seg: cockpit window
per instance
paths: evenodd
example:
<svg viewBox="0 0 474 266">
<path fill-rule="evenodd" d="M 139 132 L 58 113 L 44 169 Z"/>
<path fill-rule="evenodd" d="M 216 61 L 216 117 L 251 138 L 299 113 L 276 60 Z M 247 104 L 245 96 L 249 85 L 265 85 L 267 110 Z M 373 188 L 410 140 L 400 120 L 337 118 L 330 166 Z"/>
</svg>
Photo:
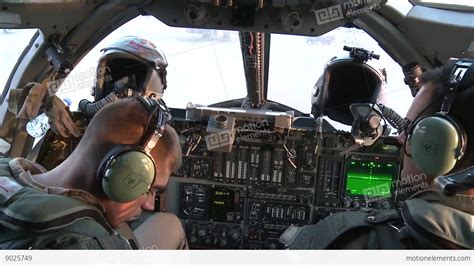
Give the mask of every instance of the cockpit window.
<svg viewBox="0 0 474 266">
<path fill-rule="evenodd" d="M 20 56 L 30 41 L 37 30 L 38 29 L 0 29 L 0 48 L 1 52 L 0 67 L 0 87 L 2 91 L 4 88 L 12 70 L 17 62 Z"/>
<path fill-rule="evenodd" d="M 138 36 L 149 40 L 163 51 L 168 61 L 167 74 L 168 87 L 163 95 L 169 107 L 185 108 L 188 102 L 207 105 L 228 100 L 245 97 L 246 89 L 240 45 L 237 32 L 201 29 L 190 29 L 170 27 L 151 16 L 139 16 L 120 27 L 105 38 L 83 58 L 60 87 L 58 94 L 61 98 L 68 98 L 72 101 L 71 110 L 77 110 L 78 103 L 82 99 L 92 100 L 91 91 L 93 84 L 98 60 L 101 55 L 100 50 L 109 44 L 123 36 Z"/>
<path fill-rule="evenodd" d="M 149 39 L 163 51 L 168 61 L 168 88 L 165 92 L 164 98 L 170 107 L 185 108 L 189 102 L 207 105 L 229 100 L 245 97 L 247 93 L 238 32 L 201 29 L 190 29 L 169 27 L 152 16 L 139 16 L 114 31 L 91 50 L 79 63 L 61 86 L 57 96 L 71 99 L 71 110 L 76 110 L 80 99 L 94 99 L 91 95 L 98 60 L 102 54 L 99 50 L 123 36 L 133 35 Z M 381 96 L 382 102 L 404 116 L 411 102 L 409 90 L 403 82 L 403 76 L 400 66 L 391 59 L 368 34 L 361 30 L 344 28 L 339 28 L 319 37 L 310 37 L 272 34 L 268 91 L 268 99 L 292 107 L 305 113 L 310 113 L 312 91 L 317 80 L 322 73 L 326 64 L 332 57 L 347 55 L 342 49 L 344 45 L 360 47 L 380 53 L 380 60 L 373 60 L 369 63 L 376 68 L 385 69 L 387 76 L 387 86 Z"/>
<path fill-rule="evenodd" d="M 375 40 L 362 30 L 350 28 L 339 28 L 318 37 L 308 37 L 272 34 L 271 56 L 269 74 L 269 80 L 268 99 L 290 106 L 305 113 L 311 113 L 311 99 L 316 81 L 322 74 L 326 65 L 331 58 L 348 57 L 348 52 L 343 50 L 343 46 L 360 47 L 372 51 L 381 56 L 379 60 L 373 59 L 368 62 L 372 67 L 379 69 L 381 73 L 386 73 L 387 86 L 379 95 L 380 102 L 392 108 L 404 117 L 412 100 L 410 91 L 403 81 L 403 73 L 400 66 L 379 46 Z"/>
</svg>

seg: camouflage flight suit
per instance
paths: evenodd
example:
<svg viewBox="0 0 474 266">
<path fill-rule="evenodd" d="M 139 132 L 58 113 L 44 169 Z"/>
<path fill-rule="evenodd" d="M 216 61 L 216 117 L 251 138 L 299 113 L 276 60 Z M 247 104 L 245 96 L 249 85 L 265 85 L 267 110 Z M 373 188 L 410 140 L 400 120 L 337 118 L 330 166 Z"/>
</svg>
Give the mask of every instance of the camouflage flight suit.
<svg viewBox="0 0 474 266">
<path fill-rule="evenodd" d="M 356 211 L 339 212 L 329 216 L 314 225 L 309 225 L 301 227 L 289 227 L 279 239 L 291 249 L 452 249 L 474 249 L 474 196 L 458 195 L 451 197 L 447 197 L 435 190 L 426 190 L 416 194 L 411 198 L 403 202 L 399 208 L 391 210 L 377 210 L 366 208 Z"/>
<path fill-rule="evenodd" d="M 60 188 L 47 188 L 31 179 L 31 175 L 45 172 L 44 168 L 37 164 L 22 158 L 10 159 L 1 157 L 0 162 L 0 248 L 5 249 L 128 249 L 137 248 L 136 244 L 128 240 L 112 228 L 103 215 L 103 207 L 94 196 L 86 191 Z"/>
</svg>

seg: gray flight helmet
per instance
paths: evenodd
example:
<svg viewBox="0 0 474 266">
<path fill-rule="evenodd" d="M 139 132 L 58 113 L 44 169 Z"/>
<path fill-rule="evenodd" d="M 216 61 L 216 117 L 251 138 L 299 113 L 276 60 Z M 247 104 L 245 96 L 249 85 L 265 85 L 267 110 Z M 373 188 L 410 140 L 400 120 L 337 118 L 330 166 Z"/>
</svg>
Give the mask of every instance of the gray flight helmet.
<svg viewBox="0 0 474 266">
<path fill-rule="evenodd" d="M 351 125 L 353 121 L 353 117 L 349 109 L 350 104 L 355 103 L 374 103 L 386 86 L 385 77 L 381 71 L 372 66 L 367 62 L 362 62 L 354 59 L 348 56 L 343 57 L 333 57 L 325 67 L 323 73 L 318 79 L 315 85 L 312 97 L 312 114 L 316 117 L 323 115 L 327 116 L 333 120 L 347 125 Z"/>
<path fill-rule="evenodd" d="M 96 102 L 109 94 L 113 89 L 112 85 L 119 80 L 123 80 L 124 77 L 129 77 L 128 81 L 134 91 L 144 96 L 149 96 L 153 95 L 160 98 L 167 85 L 166 74 L 167 76 L 166 68 L 168 65 L 165 55 L 151 42 L 145 39 L 134 36 L 127 36 L 119 39 L 101 50 L 103 53 L 100 57 L 96 73 L 96 78 L 93 90 L 93 95 Z"/>
</svg>

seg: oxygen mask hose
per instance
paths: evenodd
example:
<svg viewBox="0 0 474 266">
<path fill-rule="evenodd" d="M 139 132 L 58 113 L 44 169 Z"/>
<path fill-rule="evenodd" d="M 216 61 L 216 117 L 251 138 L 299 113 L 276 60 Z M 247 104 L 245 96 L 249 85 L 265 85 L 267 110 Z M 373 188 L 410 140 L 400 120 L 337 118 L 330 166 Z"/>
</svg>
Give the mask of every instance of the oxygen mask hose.
<svg viewBox="0 0 474 266">
<path fill-rule="evenodd" d="M 379 108 L 382 115 L 393 127 L 397 129 L 398 133 L 402 132 L 404 128 L 404 122 L 402 117 L 391 108 L 384 106 L 383 104 L 377 103 L 377 105 Z"/>
<path fill-rule="evenodd" d="M 79 104 L 79 110 L 85 114 L 90 117 L 94 116 L 99 110 L 108 104 L 116 101 L 121 98 L 125 98 L 131 96 L 137 87 L 130 83 L 128 77 L 125 77 L 113 83 L 113 88 L 112 92 L 108 94 L 105 98 L 95 102 L 91 102 L 86 99 L 81 100 Z"/>
<path fill-rule="evenodd" d="M 112 92 L 104 98 L 98 101 L 94 102 L 90 102 L 89 100 L 85 99 L 81 100 L 79 103 L 79 110 L 84 113 L 88 116 L 91 117 L 95 115 L 99 110 L 108 104 L 114 102 L 120 98 L 113 92 Z"/>
</svg>

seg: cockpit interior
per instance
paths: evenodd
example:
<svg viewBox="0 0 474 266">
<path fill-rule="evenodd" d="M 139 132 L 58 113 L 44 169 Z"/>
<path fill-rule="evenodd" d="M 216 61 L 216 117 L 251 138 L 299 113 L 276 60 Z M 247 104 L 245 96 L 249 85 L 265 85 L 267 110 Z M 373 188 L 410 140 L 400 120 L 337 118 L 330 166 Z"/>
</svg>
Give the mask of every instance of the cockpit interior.
<svg viewBox="0 0 474 266">
<path fill-rule="evenodd" d="M 168 0 L 158 1 L 100 1 L 60 1 L 54 4 L 21 1 L 1 3 L 0 40 L 13 36 L 17 29 L 34 29 L 22 50 L 13 56 L 11 68 L 3 70 L 0 121 L 1 154 L 5 157 L 24 157 L 35 161 L 49 170 L 61 163 L 77 145 L 79 138 L 63 138 L 50 130 L 38 139 L 26 132 L 26 122 L 15 118 L 13 99 L 24 99 L 23 94 L 10 89 L 21 88 L 28 82 L 54 81 L 59 97 L 72 99 L 70 107 L 77 125 L 86 129 L 89 120 L 76 110 L 79 100 L 89 97 L 95 69 L 83 68 L 82 72 L 74 72 L 84 61 L 95 65 L 103 39 L 121 37 L 115 30 L 121 28 L 125 34 L 141 34 L 152 39 L 168 58 L 168 87 L 162 97 L 173 114 L 170 124 L 178 133 L 183 155 L 181 167 L 172 174 L 165 193 L 156 196 L 155 211 L 173 213 L 181 220 L 191 249 L 285 249 L 279 237 L 291 225 L 301 226 L 315 223 L 334 213 L 367 208 L 388 210 L 410 195 L 400 177 L 403 149 L 397 138 L 403 127 L 403 118 L 417 88 L 416 79 L 423 70 L 439 66 L 452 57 L 474 58 L 474 6 L 443 1 L 386 1 L 322 1 L 316 0 L 276 1 L 227 0 L 201 1 Z M 187 38 L 194 40 L 196 47 L 176 42 Z M 165 27 L 180 33 L 159 34 Z M 86 79 L 82 91 L 72 88 Z M 354 37 L 363 34 L 368 42 Z"/>
</svg>

